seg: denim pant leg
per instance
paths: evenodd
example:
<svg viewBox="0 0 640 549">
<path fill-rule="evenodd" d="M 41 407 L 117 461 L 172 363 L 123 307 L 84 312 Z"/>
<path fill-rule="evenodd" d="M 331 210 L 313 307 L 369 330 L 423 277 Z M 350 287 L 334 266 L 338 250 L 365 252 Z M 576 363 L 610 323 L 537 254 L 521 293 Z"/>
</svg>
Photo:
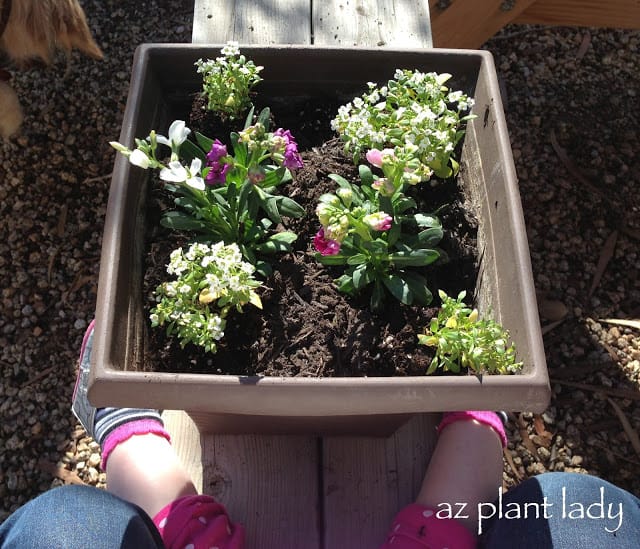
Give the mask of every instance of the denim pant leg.
<svg viewBox="0 0 640 549">
<path fill-rule="evenodd" d="M 111 549 L 115 548 L 130 549 L 162 549 L 164 546 L 158 532 L 151 519 L 140 508 L 105 491 L 86 486 L 65 486 L 47 491 L 18 509 L 0 525 L 0 548 L 33 549 Z"/>
<path fill-rule="evenodd" d="M 494 516 L 483 522 L 483 532 L 479 546 L 488 549 L 544 549 L 548 548 L 565 549 L 599 548 L 640 549 L 640 500 L 631 494 L 597 477 L 573 473 L 547 473 L 529 479 L 502 496 L 502 500 L 495 501 L 493 510 L 488 504 L 482 509 L 487 517 L 495 510 Z"/>
</svg>

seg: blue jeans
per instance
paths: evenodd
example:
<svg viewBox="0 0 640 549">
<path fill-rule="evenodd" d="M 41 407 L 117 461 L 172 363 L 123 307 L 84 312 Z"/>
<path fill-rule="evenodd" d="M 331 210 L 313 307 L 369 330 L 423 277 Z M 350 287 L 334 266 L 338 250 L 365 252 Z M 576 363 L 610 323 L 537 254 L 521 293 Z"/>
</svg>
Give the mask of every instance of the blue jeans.
<svg viewBox="0 0 640 549">
<path fill-rule="evenodd" d="M 17 510 L 0 525 L 0 548 L 33 549 L 163 549 L 164 545 L 157 530 L 152 521 L 142 509 L 105 491 L 85 486 L 63 486 L 44 493 Z"/>
<path fill-rule="evenodd" d="M 631 494 L 597 477 L 573 473 L 547 473 L 532 478 L 511 490 L 492 505 L 485 504 L 480 514 L 479 523 L 483 532 L 478 546 L 489 549 L 544 549 L 548 548 L 565 549 L 640 549 L 640 500 Z M 482 516 L 487 517 L 483 522 Z"/>
<path fill-rule="evenodd" d="M 640 545 L 640 500 L 627 492 L 595 477 L 580 474 L 562 473 L 547 473 L 530 479 L 505 494 L 500 501 L 482 506 L 479 525 L 482 529 L 479 546 L 489 549 L 583 549 L 638 549 Z M 83 486 L 67 486 L 48 491 L 19 509 L 0 526 L 0 548 L 59 549 L 162 549 L 164 546 L 152 521 L 141 509 L 105 491 Z"/>
</svg>

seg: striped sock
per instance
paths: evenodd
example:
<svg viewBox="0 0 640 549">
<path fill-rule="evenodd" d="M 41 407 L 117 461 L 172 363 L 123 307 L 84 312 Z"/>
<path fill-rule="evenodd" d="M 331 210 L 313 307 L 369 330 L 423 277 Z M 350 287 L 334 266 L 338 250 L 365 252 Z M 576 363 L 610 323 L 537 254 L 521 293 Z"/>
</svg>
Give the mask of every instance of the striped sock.
<svg viewBox="0 0 640 549">
<path fill-rule="evenodd" d="M 157 422 L 163 427 L 164 425 L 158 410 L 146 409 L 124 408 L 116 408 L 108 407 L 106 408 L 100 408 L 96 410 L 93 427 L 93 438 L 102 446 L 107 436 L 120 427 L 127 423 L 143 420 L 152 420 Z"/>
</svg>

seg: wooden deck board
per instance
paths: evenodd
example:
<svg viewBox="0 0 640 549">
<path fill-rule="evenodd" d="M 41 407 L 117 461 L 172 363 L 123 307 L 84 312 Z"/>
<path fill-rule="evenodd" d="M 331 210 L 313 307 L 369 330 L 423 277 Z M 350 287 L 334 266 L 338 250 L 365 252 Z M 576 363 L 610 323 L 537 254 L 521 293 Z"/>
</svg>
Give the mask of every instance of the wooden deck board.
<svg viewBox="0 0 640 549">
<path fill-rule="evenodd" d="M 318 438 L 313 437 L 293 436 L 233 435 L 203 435 L 204 493 L 211 495 L 226 506 L 232 520 L 244 524 L 246 531 L 246 549 L 274 549 L 279 548 L 320 549 L 319 496 L 318 468 L 319 464 Z"/>
<path fill-rule="evenodd" d="M 162 416 L 165 426 L 171 437 L 173 446 L 181 462 L 185 469 L 190 475 L 195 486 L 198 491 L 202 493 L 203 483 L 203 471 L 201 438 L 198 429 L 190 417 L 184 411 L 164 410 Z"/>
<path fill-rule="evenodd" d="M 229 40 L 234 40 L 242 44 L 311 44 L 310 0 L 195 0 L 192 43 L 224 43 Z"/>
<path fill-rule="evenodd" d="M 420 485 L 435 444 L 435 427 L 438 414 L 417 415 L 390 437 L 384 439 L 351 437 L 328 437 L 323 440 L 323 475 L 324 549 L 370 549 L 381 544 L 395 514 L 405 505 L 413 501 Z"/>
<path fill-rule="evenodd" d="M 314 45 L 352 46 L 412 48 L 432 48 L 431 28 L 428 5 L 422 0 L 328 0 L 321 2 L 314 2 L 312 15 L 313 41 Z"/>
</svg>

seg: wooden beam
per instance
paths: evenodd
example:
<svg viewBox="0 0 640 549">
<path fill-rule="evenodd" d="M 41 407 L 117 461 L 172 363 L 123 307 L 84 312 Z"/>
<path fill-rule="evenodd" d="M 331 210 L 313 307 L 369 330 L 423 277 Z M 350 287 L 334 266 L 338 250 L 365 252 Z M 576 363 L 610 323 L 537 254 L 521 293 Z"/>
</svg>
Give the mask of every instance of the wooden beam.
<svg viewBox="0 0 640 549">
<path fill-rule="evenodd" d="M 319 45 L 385 47 L 428 48 L 432 47 L 430 19 L 428 5 L 422 0 L 327 0 L 313 3 L 312 23 L 314 44 Z"/>
<path fill-rule="evenodd" d="M 224 43 L 229 40 L 234 40 L 242 44 L 311 44 L 310 0 L 195 0 L 192 43 Z"/>
<path fill-rule="evenodd" d="M 438 8 L 439 0 L 429 0 L 433 40 L 434 47 L 443 48 L 460 48 L 477 49 L 503 27 L 515 19 L 537 0 L 517 0 L 509 10 L 503 10 L 504 0 L 452 0 L 449 6 L 445 9 Z"/>
<path fill-rule="evenodd" d="M 202 492 L 203 479 L 202 458 L 201 437 L 198 428 L 188 414 L 183 411 L 169 410 L 162 411 L 162 417 L 166 430 L 170 433 L 172 444 L 181 462 L 185 469 L 189 474 L 198 492 Z"/>
<path fill-rule="evenodd" d="M 640 1 L 636 0 L 570 0 L 537 0 L 514 20 L 515 23 L 572 26 L 602 27 L 636 29 L 640 29 Z"/>
<path fill-rule="evenodd" d="M 279 549 L 286 547 L 305 549 L 320 549 L 319 488 L 318 474 L 319 462 L 319 443 L 317 438 L 304 436 L 226 435 L 203 435 L 203 466 L 204 472 L 203 491 L 224 504 L 232 520 L 243 524 L 246 531 L 246 548 Z"/>
<path fill-rule="evenodd" d="M 395 515 L 402 507 L 413 501 L 419 489 L 436 441 L 435 427 L 440 414 L 418 414 L 389 438 L 338 437 L 323 438 L 323 469 L 324 525 L 325 529 L 324 548 L 370 549 L 381 545 Z"/>
</svg>

